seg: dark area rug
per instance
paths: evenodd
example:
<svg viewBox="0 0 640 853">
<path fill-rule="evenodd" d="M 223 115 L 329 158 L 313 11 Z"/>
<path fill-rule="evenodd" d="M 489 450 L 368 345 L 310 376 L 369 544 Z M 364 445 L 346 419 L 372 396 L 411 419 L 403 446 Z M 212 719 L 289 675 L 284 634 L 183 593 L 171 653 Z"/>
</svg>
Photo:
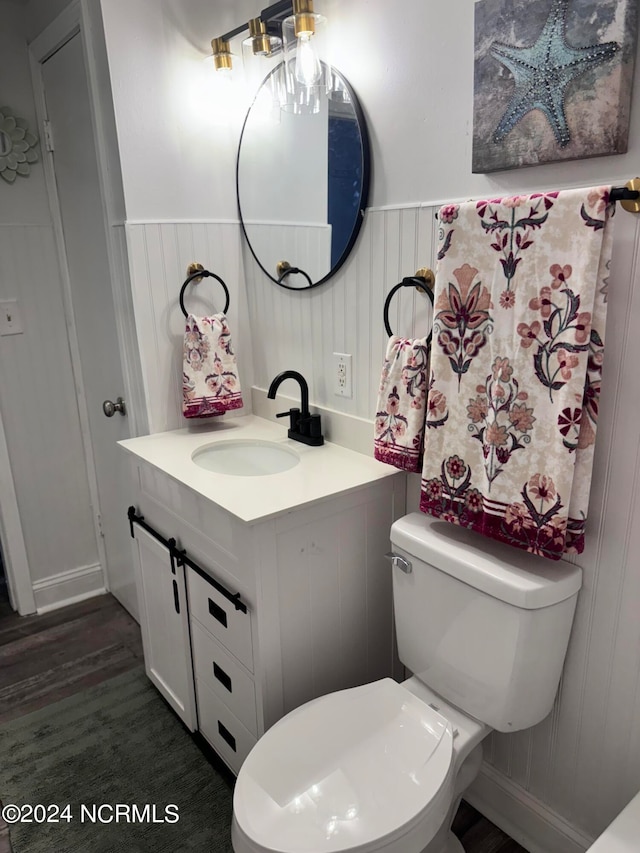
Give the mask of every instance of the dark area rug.
<svg viewBox="0 0 640 853">
<path fill-rule="evenodd" d="M 58 806 L 61 810 L 69 803 L 71 819 L 53 823 L 15 823 L 8 828 L 14 853 L 179 853 L 186 850 L 201 853 L 231 853 L 232 792 L 226 779 L 214 769 L 141 670 L 137 669 L 3 725 L 0 730 L 0 801 L 4 804 Z M 104 805 L 101 816 L 109 822 L 82 820 L 81 803 L 89 810 Z M 173 823 L 159 822 L 178 813 L 180 819 Z M 138 822 L 133 806 L 137 806 L 144 822 Z M 116 804 L 121 804 L 120 819 L 116 823 Z M 171 803 L 178 808 L 164 811 Z"/>
</svg>

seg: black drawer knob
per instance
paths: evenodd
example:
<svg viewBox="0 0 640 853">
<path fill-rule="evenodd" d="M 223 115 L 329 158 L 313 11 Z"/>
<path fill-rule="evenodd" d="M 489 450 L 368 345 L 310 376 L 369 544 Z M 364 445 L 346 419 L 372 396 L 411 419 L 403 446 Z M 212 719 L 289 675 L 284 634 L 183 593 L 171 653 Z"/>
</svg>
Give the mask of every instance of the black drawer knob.
<svg viewBox="0 0 640 853">
<path fill-rule="evenodd" d="M 209 598 L 208 601 L 209 613 L 226 628 L 227 626 L 227 614 L 222 608 Z"/>
<path fill-rule="evenodd" d="M 220 735 L 224 739 L 234 752 L 236 752 L 236 741 L 232 734 L 228 730 L 222 723 L 221 721 L 218 721 L 218 730 Z"/>
<path fill-rule="evenodd" d="M 232 681 L 230 677 L 217 663 L 213 662 L 213 668 L 214 676 L 217 680 L 221 682 L 224 687 L 231 693 L 232 691 Z"/>
</svg>

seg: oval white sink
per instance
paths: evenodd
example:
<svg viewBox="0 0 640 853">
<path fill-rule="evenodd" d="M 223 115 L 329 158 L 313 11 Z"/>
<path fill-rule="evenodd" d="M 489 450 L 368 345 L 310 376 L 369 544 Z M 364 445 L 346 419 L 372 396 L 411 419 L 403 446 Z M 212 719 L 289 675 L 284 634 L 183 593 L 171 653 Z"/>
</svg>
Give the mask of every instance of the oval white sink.
<svg viewBox="0 0 640 853">
<path fill-rule="evenodd" d="M 293 450 L 276 443 L 262 440 L 237 440 L 224 440 L 198 448 L 192 455 L 193 462 L 204 469 L 217 473 L 238 476 L 253 476 L 270 475 L 283 472 L 299 464 L 300 458 Z"/>
</svg>

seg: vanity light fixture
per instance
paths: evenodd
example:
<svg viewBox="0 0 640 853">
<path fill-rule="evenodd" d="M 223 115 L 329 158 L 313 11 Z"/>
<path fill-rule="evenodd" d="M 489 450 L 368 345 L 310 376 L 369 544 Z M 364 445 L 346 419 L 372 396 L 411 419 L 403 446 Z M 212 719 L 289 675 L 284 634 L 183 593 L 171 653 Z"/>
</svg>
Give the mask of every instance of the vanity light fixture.
<svg viewBox="0 0 640 853">
<path fill-rule="evenodd" d="M 258 17 L 248 21 L 250 36 L 243 41 L 243 55 L 246 57 L 269 57 L 281 51 L 282 47 L 282 40 L 278 35 L 270 34 L 267 30 L 267 23 Z"/>
<path fill-rule="evenodd" d="M 327 19 L 323 16 L 314 12 L 313 0 L 293 0 L 293 14 L 285 19 L 282 24 L 285 55 L 290 54 L 295 48 L 295 66 L 294 75 L 297 82 L 304 86 L 311 87 L 319 84 L 322 76 L 322 68 L 314 42 L 317 30 L 326 25 Z"/>
<path fill-rule="evenodd" d="M 326 93 L 330 79 L 330 73 L 326 64 L 321 63 L 317 46 L 317 34 L 327 24 L 327 19 L 314 11 L 313 0 L 281 0 L 262 10 L 259 16 L 211 41 L 215 70 L 229 73 L 234 65 L 229 45 L 230 40 L 249 29 L 249 37 L 243 41 L 243 56 L 246 65 L 252 65 L 256 57 L 270 58 L 281 54 L 285 63 L 286 85 L 290 95 L 299 96 L 298 90 L 313 90 L 317 94 L 322 88 Z"/>
<path fill-rule="evenodd" d="M 292 12 L 292 0 L 278 0 L 280 1 L 262 10 L 260 16 L 238 26 L 219 37 L 211 41 L 216 72 L 232 67 L 232 56 L 229 46 L 230 41 L 239 35 L 249 30 L 250 36 L 243 41 L 243 56 L 270 56 L 281 51 L 282 47 L 282 40 L 280 36 L 283 19 Z"/>
<path fill-rule="evenodd" d="M 274 32 L 269 31 L 267 22 L 258 17 L 249 21 L 249 37 L 243 40 L 242 44 L 243 64 L 247 83 L 252 95 L 259 90 L 265 78 L 269 80 L 268 89 L 268 101 L 267 108 L 274 121 L 279 121 L 280 102 L 282 98 L 281 91 L 281 73 L 273 73 L 277 65 L 282 60 L 282 38 Z"/>
<path fill-rule="evenodd" d="M 214 65 L 216 72 L 221 72 L 228 76 L 232 72 L 233 66 L 233 56 L 230 49 L 229 41 L 223 36 L 211 40 L 212 54 Z"/>
</svg>

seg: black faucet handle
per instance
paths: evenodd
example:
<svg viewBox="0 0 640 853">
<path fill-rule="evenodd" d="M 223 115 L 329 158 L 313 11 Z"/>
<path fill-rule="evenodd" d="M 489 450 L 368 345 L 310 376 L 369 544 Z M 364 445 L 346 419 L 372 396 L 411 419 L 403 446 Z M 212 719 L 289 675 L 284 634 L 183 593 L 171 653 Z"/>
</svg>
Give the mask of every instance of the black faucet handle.
<svg viewBox="0 0 640 853">
<path fill-rule="evenodd" d="M 321 426 L 321 415 L 317 414 L 315 415 L 311 415 L 309 419 L 310 423 L 310 427 L 309 432 L 310 436 L 315 437 L 322 437 Z"/>
<path fill-rule="evenodd" d="M 292 408 L 285 412 L 275 414 L 277 418 L 290 417 L 290 423 L 289 430 L 293 432 L 298 432 L 299 428 L 300 415 L 301 413 L 299 408 Z"/>
<path fill-rule="evenodd" d="M 316 444 L 322 444 L 324 440 L 322 435 L 321 420 L 321 415 L 317 414 L 310 414 L 310 415 L 299 420 L 299 430 L 301 434 L 311 440 L 305 443 Z"/>
</svg>

